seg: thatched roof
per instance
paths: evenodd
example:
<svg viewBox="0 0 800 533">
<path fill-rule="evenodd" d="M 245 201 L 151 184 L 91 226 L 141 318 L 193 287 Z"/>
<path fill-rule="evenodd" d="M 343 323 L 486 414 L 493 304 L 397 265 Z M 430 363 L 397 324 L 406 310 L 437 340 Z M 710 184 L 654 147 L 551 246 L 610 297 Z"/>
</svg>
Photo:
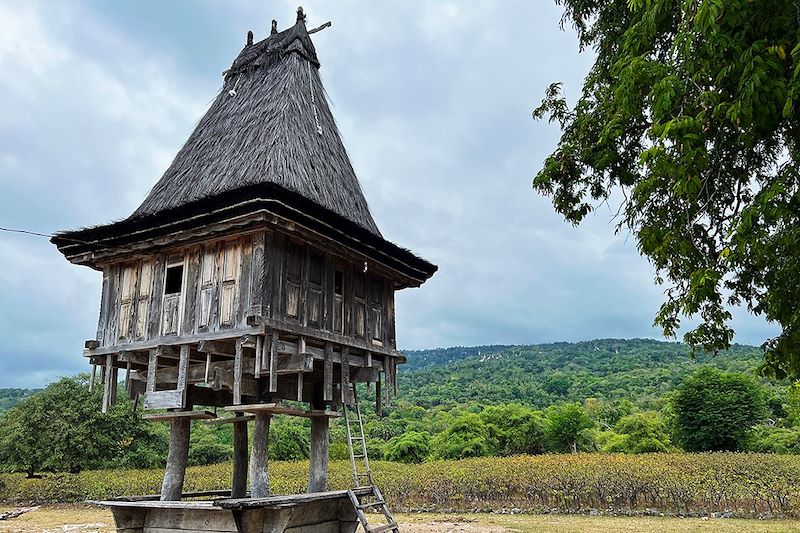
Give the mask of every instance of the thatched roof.
<svg viewBox="0 0 800 533">
<path fill-rule="evenodd" d="M 247 44 L 224 75 L 223 88 L 164 174 L 131 216 L 116 223 L 57 234 L 52 240 L 70 261 L 96 266 L 85 255 L 115 247 L 120 248 L 182 228 L 214 222 L 233 213 L 268 211 L 306 225 L 319 225 L 316 231 L 369 255 L 377 253 L 400 265 L 400 269 L 422 282 L 436 272 L 436 267 L 406 250 L 383 239 L 373 219 L 330 110 L 318 71 L 320 64 L 305 24 L 305 17 L 299 8 L 296 25 L 277 33 L 274 20 L 271 36 L 259 42 L 252 43 L 252 34 L 248 34 Z"/>
<path fill-rule="evenodd" d="M 244 48 L 226 73 L 224 87 L 172 163 L 133 216 L 147 215 L 246 186 L 262 183 L 272 183 L 297 193 L 380 236 L 346 152 L 327 102 L 318 70 L 319 63 L 302 14 L 293 27 Z"/>
</svg>

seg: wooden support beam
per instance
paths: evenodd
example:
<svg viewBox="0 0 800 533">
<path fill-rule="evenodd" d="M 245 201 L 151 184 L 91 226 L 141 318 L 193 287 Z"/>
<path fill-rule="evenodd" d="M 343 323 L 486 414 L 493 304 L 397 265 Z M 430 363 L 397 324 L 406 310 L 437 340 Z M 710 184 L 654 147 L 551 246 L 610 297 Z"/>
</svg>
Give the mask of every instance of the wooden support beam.
<svg viewBox="0 0 800 533">
<path fill-rule="evenodd" d="M 270 414 L 262 412 L 256 414 L 252 437 L 252 444 L 249 468 L 250 472 L 250 494 L 252 498 L 268 497 L 270 493 L 269 483 L 268 460 L 269 431 L 271 418 Z"/>
<path fill-rule="evenodd" d="M 93 390 L 96 378 L 97 369 L 97 365 L 96 364 L 92 364 L 92 371 L 89 386 L 89 392 L 92 392 Z"/>
<path fill-rule="evenodd" d="M 376 383 L 375 398 L 376 396 L 376 415 L 381 418 L 382 415 L 382 403 L 381 378 L 381 374 L 379 373 Z"/>
<path fill-rule="evenodd" d="M 235 353 L 233 383 L 233 401 L 234 405 L 242 404 L 241 399 L 242 394 L 241 389 L 243 366 L 243 350 L 244 338 L 240 338 L 236 343 L 235 348 Z"/>
<path fill-rule="evenodd" d="M 330 441 L 329 418 L 317 417 L 311 419 L 311 439 L 310 468 L 308 488 L 307 492 L 322 492 L 327 491 L 329 446 Z M 324 404 L 316 404 L 312 405 L 317 409 L 324 409 Z"/>
<path fill-rule="evenodd" d="M 323 369 L 323 400 L 329 402 L 333 400 L 333 343 L 327 342 L 325 346 Z"/>
<path fill-rule="evenodd" d="M 103 414 L 107 413 L 110 405 L 113 392 L 112 387 L 114 374 L 113 369 L 115 354 L 107 354 L 104 371 L 104 389 L 101 409 Z"/>
<path fill-rule="evenodd" d="M 236 420 L 233 424 L 233 476 L 232 483 L 231 498 L 242 498 L 246 496 L 247 483 L 248 461 L 248 433 L 247 420 L 242 413 L 236 413 Z"/>
<path fill-rule="evenodd" d="M 181 499 L 189 450 L 190 428 L 191 420 L 186 417 L 181 418 L 173 418 L 171 422 L 171 429 L 169 449 L 166 467 L 161 492 L 161 501 L 176 501 Z"/>
<path fill-rule="evenodd" d="M 343 404 L 348 405 L 350 404 L 349 397 L 350 384 L 349 379 L 350 375 L 349 368 L 349 348 L 345 346 L 342 348 L 341 357 L 342 362 L 341 381 L 341 388 L 342 396 L 341 400 Z"/>
<path fill-rule="evenodd" d="M 269 380 L 269 392 L 277 392 L 278 388 L 277 377 L 277 348 L 278 336 L 277 332 L 273 332 L 270 337 L 269 356 L 269 365 L 268 367 L 270 375 Z"/>
<path fill-rule="evenodd" d="M 259 335 L 257 338 L 255 354 L 254 369 L 254 375 L 256 379 L 260 378 L 263 352 L 263 336 Z"/>
</svg>

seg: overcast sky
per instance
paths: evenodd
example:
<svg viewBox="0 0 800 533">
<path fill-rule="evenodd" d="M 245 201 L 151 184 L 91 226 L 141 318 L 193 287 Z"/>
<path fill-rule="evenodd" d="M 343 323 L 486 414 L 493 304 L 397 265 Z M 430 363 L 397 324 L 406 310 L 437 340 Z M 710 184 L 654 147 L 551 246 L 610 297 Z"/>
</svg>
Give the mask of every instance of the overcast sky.
<svg viewBox="0 0 800 533">
<path fill-rule="evenodd" d="M 574 33 L 559 30 L 560 10 L 548 0 L 442 2 L 398 0 L 389 2 L 305 1 L 309 28 L 330 20 L 334 26 L 313 36 L 334 114 L 374 216 L 385 237 L 439 265 L 440 270 L 424 287 L 400 292 L 397 308 L 399 347 L 408 349 L 460 345 L 533 343 L 615 337 L 661 337 L 651 324 L 662 298 L 650 265 L 638 256 L 633 238 L 613 233 L 612 208 L 604 207 L 577 229 L 555 215 L 548 200 L 531 191 L 531 179 L 558 140 L 558 129 L 530 118 L 548 83 L 561 80 L 573 101 L 593 57 L 578 52 Z M 293 23 L 296 1 L 32 1 L 0 0 L 0 225 L 48 233 L 128 217 L 164 171 L 221 86 L 221 75 L 245 43 L 247 29 L 264 38 L 274 17 L 282 30 Z M 59 376 L 87 370 L 81 346 L 96 333 L 101 276 L 90 269 L 69 264 L 46 239 L 0 232 L 0 387 L 42 386 Z M 776 330 L 762 320 L 738 311 L 734 324 L 738 343 L 760 344 Z"/>
</svg>

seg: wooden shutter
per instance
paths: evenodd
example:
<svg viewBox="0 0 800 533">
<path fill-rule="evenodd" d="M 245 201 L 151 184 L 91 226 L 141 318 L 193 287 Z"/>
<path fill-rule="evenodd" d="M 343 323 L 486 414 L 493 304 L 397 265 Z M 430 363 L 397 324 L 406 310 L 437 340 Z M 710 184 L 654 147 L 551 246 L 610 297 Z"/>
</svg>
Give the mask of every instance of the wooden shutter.
<svg viewBox="0 0 800 533">
<path fill-rule="evenodd" d="M 216 254 L 213 248 L 207 248 L 202 256 L 202 260 L 200 279 L 200 293 L 198 325 L 199 328 L 205 328 L 209 326 L 212 318 L 211 315 L 214 289 L 216 258 Z"/>
<path fill-rule="evenodd" d="M 335 268 L 334 273 L 333 302 L 332 323 L 332 330 L 337 333 L 344 334 L 345 313 L 344 312 L 344 271 L 340 268 Z"/>
<path fill-rule="evenodd" d="M 323 255 L 312 252 L 309 255 L 308 285 L 306 299 L 306 324 L 316 328 L 321 328 L 323 316 L 323 283 L 325 259 Z"/>
<path fill-rule="evenodd" d="M 139 277 L 138 292 L 136 307 L 136 313 L 135 336 L 138 340 L 144 338 L 147 327 L 148 314 L 150 298 L 152 287 L 152 279 L 154 264 L 150 261 L 146 261 L 141 264 Z"/>
<path fill-rule="evenodd" d="M 287 249 L 286 288 L 286 314 L 288 318 L 299 319 L 300 305 L 300 296 L 302 280 L 302 269 L 303 249 L 296 244 L 290 242 Z"/>
<path fill-rule="evenodd" d="M 238 242 L 225 244 L 223 251 L 221 279 L 220 312 L 220 326 L 231 326 L 233 323 L 237 303 L 238 285 L 239 274 L 241 269 L 240 259 L 241 253 L 241 248 Z"/>
<path fill-rule="evenodd" d="M 118 334 L 119 339 L 125 339 L 129 338 L 131 325 L 131 320 L 134 304 L 136 281 L 136 264 L 123 266 L 121 274 L 120 295 L 120 308 Z"/>
<path fill-rule="evenodd" d="M 366 297 L 365 276 L 363 272 L 355 272 L 353 278 L 353 334 L 357 337 L 366 337 Z"/>
<path fill-rule="evenodd" d="M 370 318 L 369 328 L 373 344 L 379 345 L 383 345 L 383 319 L 384 309 L 383 300 L 384 288 L 382 279 L 374 277 L 368 277 L 368 283 Z"/>
</svg>

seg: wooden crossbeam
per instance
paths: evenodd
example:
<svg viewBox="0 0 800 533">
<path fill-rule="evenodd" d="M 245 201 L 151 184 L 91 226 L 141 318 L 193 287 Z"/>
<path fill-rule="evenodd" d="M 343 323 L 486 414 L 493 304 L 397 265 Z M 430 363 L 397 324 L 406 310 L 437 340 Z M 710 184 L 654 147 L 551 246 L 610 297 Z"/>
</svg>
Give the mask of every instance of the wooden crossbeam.
<svg viewBox="0 0 800 533">
<path fill-rule="evenodd" d="M 225 411 L 231 411 L 251 413 L 281 414 L 291 416 L 310 418 L 337 418 L 342 416 L 341 413 L 327 410 L 305 410 L 290 407 L 276 403 L 265 403 L 261 404 L 239 405 L 225 407 Z"/>
</svg>

